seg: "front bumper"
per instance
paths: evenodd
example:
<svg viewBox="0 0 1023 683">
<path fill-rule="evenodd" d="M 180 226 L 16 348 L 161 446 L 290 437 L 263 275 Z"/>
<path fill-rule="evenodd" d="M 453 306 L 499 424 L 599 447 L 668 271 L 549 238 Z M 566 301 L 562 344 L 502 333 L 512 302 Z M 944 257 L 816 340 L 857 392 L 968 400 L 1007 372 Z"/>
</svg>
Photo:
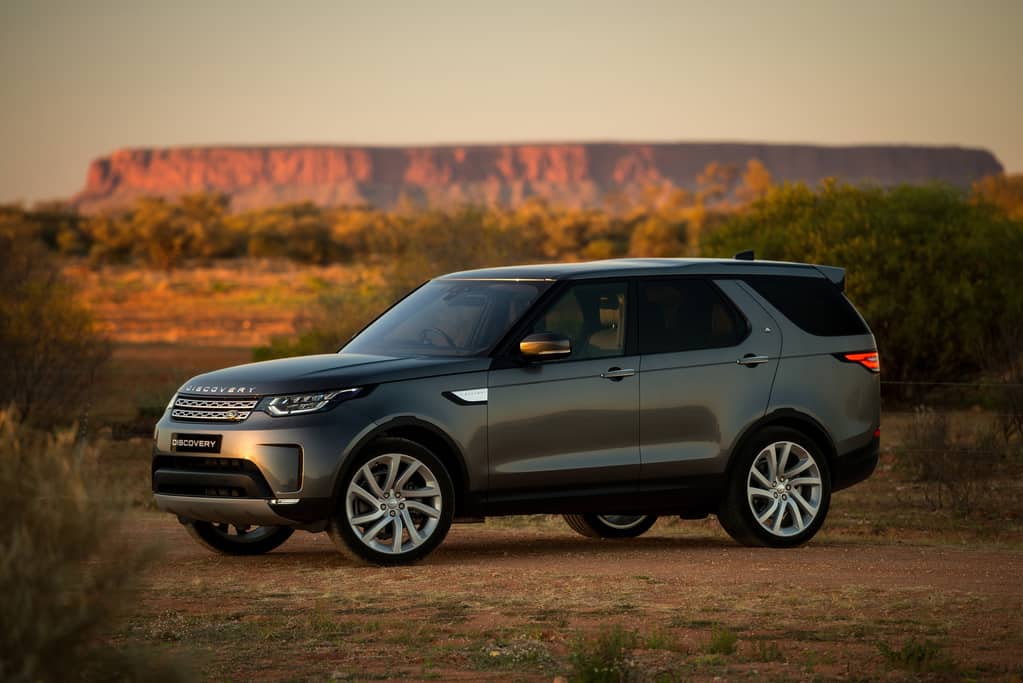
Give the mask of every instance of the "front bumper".
<svg viewBox="0 0 1023 683">
<path fill-rule="evenodd" d="M 158 508 L 163 511 L 173 513 L 184 519 L 190 520 L 247 525 L 274 526 L 291 526 L 296 522 L 278 514 L 271 508 L 268 500 L 255 499 L 219 498 L 156 494 L 154 498 Z"/>
<path fill-rule="evenodd" d="M 158 424 L 154 437 L 152 483 L 157 507 L 185 519 L 242 524 L 302 526 L 326 520 L 336 475 L 351 447 L 374 426 L 373 422 L 343 404 L 325 413 L 279 418 L 256 412 L 242 423 L 220 424 L 176 421 L 166 413 Z M 198 453 L 172 447 L 172 437 L 181 434 L 221 438 L 219 453 Z"/>
</svg>

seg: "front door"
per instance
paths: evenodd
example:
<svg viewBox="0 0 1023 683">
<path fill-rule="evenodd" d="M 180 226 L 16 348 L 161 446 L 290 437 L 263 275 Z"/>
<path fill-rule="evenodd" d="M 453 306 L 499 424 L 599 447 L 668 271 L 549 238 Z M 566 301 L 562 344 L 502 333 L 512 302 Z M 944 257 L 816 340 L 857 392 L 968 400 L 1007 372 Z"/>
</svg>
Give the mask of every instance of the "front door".
<svg viewBox="0 0 1023 683">
<path fill-rule="evenodd" d="M 626 352 L 629 320 L 627 282 L 587 282 L 572 283 L 540 314 L 528 332 L 555 332 L 570 338 L 573 352 L 565 359 L 514 365 L 489 372 L 488 433 L 490 478 L 488 499 L 492 505 L 542 499 L 555 503 L 558 499 L 631 493 L 637 490 L 639 470 L 639 357 Z"/>
</svg>

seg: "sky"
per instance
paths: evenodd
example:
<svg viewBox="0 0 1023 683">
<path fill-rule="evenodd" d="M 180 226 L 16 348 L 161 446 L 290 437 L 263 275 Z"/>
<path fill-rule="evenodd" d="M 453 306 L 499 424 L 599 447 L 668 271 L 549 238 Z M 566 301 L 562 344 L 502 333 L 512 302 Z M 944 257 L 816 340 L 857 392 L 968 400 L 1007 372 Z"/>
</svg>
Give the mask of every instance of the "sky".
<svg viewBox="0 0 1023 683">
<path fill-rule="evenodd" d="M 0 0 L 0 202 L 67 198 L 83 186 L 89 161 L 119 148 L 219 144 L 406 144 L 592 141 L 751 141 L 835 144 L 886 143 L 956 145 L 991 149 L 1010 173 L 1023 170 L 1023 0 L 856 0 L 742 0 L 711 2 L 620 0 L 616 2 L 555 0 L 388 2 L 88 0 Z"/>
</svg>

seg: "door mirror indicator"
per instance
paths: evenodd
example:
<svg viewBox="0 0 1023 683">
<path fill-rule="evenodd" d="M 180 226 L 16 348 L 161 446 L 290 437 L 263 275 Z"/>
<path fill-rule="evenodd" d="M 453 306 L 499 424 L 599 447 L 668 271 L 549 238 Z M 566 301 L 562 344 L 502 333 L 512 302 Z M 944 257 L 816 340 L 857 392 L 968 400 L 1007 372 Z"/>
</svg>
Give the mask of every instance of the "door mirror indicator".
<svg viewBox="0 0 1023 683">
<path fill-rule="evenodd" d="M 522 356 L 530 359 L 541 360 L 565 358 L 571 354 L 571 340 L 563 334 L 548 332 L 530 334 L 519 342 L 519 351 Z"/>
</svg>

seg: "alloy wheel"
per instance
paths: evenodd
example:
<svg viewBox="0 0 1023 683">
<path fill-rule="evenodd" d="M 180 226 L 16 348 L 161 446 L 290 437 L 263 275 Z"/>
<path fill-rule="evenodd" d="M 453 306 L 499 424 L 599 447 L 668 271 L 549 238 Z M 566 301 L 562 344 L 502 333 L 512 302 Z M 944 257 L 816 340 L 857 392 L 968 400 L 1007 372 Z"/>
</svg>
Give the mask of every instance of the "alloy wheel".
<svg viewBox="0 0 1023 683">
<path fill-rule="evenodd" d="M 823 493 L 821 469 L 813 456 L 799 444 L 789 441 L 778 441 L 770 444 L 762 449 L 754 459 L 747 478 L 747 498 L 754 517 L 761 527 L 770 534 L 780 537 L 790 537 L 801 533 L 812 524 L 820 511 Z"/>
<path fill-rule="evenodd" d="M 377 552 L 394 555 L 410 552 L 425 543 L 437 529 L 442 512 L 443 498 L 437 478 L 424 462 L 407 454 L 388 453 L 377 456 L 365 463 L 351 479 L 346 493 L 345 508 L 347 521 L 357 538 L 364 544 Z"/>
</svg>

